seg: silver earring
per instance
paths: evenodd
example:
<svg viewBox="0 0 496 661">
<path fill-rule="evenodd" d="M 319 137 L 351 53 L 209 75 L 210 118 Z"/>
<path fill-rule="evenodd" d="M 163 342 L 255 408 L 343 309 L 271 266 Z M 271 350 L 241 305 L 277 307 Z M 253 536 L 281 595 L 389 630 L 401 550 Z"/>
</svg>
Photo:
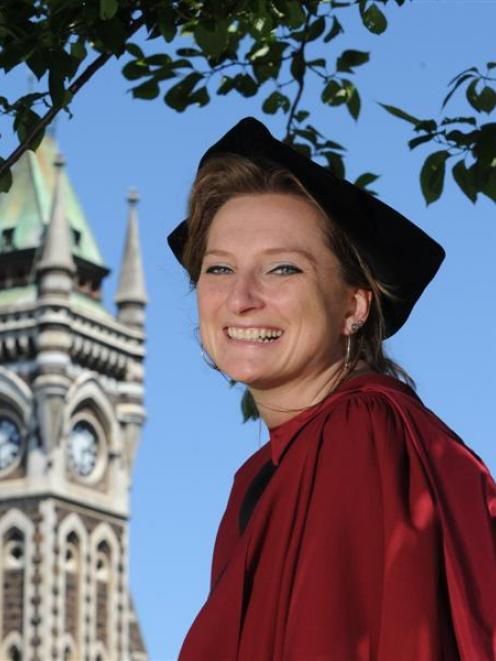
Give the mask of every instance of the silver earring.
<svg viewBox="0 0 496 661">
<path fill-rule="evenodd" d="M 345 360 L 344 363 L 345 370 L 349 370 L 351 363 L 352 335 L 356 333 L 364 324 L 363 320 L 359 320 L 352 323 L 351 328 L 351 333 L 348 335 L 346 337 Z"/>
<path fill-rule="evenodd" d="M 351 334 L 346 336 L 345 360 L 344 363 L 345 370 L 348 370 L 350 366 L 351 362 Z"/>
<path fill-rule="evenodd" d="M 363 325 L 365 323 L 361 320 L 358 321 L 354 322 L 353 322 L 351 326 L 351 329 L 352 333 L 356 333 Z"/>
</svg>

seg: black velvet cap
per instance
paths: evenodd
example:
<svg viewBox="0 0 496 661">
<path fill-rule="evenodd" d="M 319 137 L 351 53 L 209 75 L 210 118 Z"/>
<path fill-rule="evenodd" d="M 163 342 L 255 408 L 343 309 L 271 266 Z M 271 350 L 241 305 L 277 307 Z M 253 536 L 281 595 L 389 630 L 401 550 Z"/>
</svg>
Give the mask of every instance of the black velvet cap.
<svg viewBox="0 0 496 661">
<path fill-rule="evenodd" d="M 404 324 L 416 302 L 437 271 L 445 256 L 443 248 L 423 231 L 402 215 L 375 197 L 347 181 L 336 177 L 326 169 L 273 137 L 264 124 L 253 118 L 249 117 L 240 121 L 217 142 L 206 151 L 199 164 L 199 170 L 210 157 L 225 153 L 239 155 L 251 160 L 279 165 L 293 173 L 352 242 L 368 265 L 375 277 L 392 288 L 394 299 L 383 297 L 383 309 L 386 325 L 386 337 L 393 335 Z M 180 263 L 188 232 L 186 219 L 168 237 L 169 246 Z"/>
</svg>

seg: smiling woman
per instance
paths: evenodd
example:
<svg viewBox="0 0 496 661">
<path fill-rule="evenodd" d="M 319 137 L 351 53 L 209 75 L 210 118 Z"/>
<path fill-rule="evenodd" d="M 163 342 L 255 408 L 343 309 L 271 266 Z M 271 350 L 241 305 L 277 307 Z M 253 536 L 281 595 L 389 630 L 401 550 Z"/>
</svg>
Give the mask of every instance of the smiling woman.
<svg viewBox="0 0 496 661">
<path fill-rule="evenodd" d="M 345 284 L 336 256 L 327 248 L 322 218 L 315 206 L 302 198 L 291 194 L 264 193 L 236 196 L 223 205 L 212 220 L 197 288 L 201 336 L 204 346 L 218 367 L 232 378 L 248 385 L 260 412 L 271 427 L 285 421 L 297 411 L 314 404 L 328 394 L 343 371 L 344 345 L 354 323 L 364 325 L 367 318 L 371 292 Z M 268 343 L 262 340 L 269 330 L 278 336 Z"/>
<path fill-rule="evenodd" d="M 238 470 L 214 550 L 211 593 L 187 635 L 180 654 L 180 660 L 301 661 L 495 661 L 496 650 L 496 485 L 482 461 L 419 401 L 404 370 L 384 355 L 382 341 L 401 327 L 445 256 L 441 247 L 403 216 L 274 139 L 261 123 L 246 118 L 204 154 L 191 194 L 189 216 L 169 237 L 169 244 L 196 288 L 202 344 L 219 370 L 247 386 L 270 432 L 270 439 Z"/>
</svg>

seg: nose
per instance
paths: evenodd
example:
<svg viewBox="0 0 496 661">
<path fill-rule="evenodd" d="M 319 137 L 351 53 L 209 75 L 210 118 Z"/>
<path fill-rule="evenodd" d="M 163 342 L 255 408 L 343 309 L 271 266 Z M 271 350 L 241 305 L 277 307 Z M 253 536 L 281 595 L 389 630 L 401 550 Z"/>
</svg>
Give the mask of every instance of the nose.
<svg viewBox="0 0 496 661">
<path fill-rule="evenodd" d="M 230 290 L 227 297 L 226 304 L 229 311 L 239 315 L 249 311 L 263 307 L 264 303 L 255 278 L 252 274 L 239 272 L 232 277 Z"/>
</svg>

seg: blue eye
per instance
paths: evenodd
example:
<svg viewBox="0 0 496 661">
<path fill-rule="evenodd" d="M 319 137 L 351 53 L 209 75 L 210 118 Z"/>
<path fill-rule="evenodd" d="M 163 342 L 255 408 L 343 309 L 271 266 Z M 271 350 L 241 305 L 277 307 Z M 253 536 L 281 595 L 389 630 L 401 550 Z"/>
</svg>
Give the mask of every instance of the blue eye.
<svg viewBox="0 0 496 661">
<path fill-rule="evenodd" d="M 279 266 L 278 266 L 271 271 L 271 273 L 278 273 L 284 275 L 291 275 L 297 273 L 302 273 L 301 269 L 289 264 L 283 264 Z"/>
<path fill-rule="evenodd" d="M 205 270 L 205 273 L 214 274 L 222 274 L 232 271 L 229 267 L 221 265 L 212 265 Z"/>
</svg>

